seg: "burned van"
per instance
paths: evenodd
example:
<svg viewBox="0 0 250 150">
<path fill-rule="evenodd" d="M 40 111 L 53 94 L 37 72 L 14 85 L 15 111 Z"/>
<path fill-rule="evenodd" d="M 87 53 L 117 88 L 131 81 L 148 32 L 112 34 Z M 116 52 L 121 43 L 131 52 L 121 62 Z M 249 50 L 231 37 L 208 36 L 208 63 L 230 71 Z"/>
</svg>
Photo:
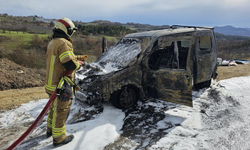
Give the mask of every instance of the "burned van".
<svg viewBox="0 0 250 150">
<path fill-rule="evenodd" d="M 89 103 L 94 103 L 97 101 L 111 101 L 114 106 L 121 109 L 125 109 L 134 105 L 139 100 L 143 100 L 149 98 L 154 98 L 183 105 L 192 106 L 192 90 L 195 88 L 202 88 L 210 86 L 212 78 L 216 78 L 217 58 L 216 42 L 213 28 L 186 26 L 173 26 L 168 29 L 158 30 L 129 34 L 122 38 L 118 43 L 113 46 L 108 48 L 96 61 L 82 68 L 76 75 L 76 82 L 82 88 L 76 94 L 76 98 L 82 101 L 86 101 Z"/>
</svg>

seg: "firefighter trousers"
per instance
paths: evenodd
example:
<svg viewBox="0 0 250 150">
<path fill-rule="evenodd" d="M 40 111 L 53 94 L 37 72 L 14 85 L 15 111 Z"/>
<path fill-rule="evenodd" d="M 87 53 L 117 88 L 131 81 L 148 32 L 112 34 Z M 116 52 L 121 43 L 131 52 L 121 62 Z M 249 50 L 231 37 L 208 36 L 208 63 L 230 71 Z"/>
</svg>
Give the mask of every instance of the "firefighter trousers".
<svg viewBox="0 0 250 150">
<path fill-rule="evenodd" d="M 71 100 L 65 102 L 60 100 L 57 96 L 56 98 L 49 110 L 47 121 L 47 132 L 51 133 L 52 131 L 53 141 L 55 143 L 59 143 L 61 142 L 67 137 L 66 132 L 65 121 L 66 121 L 69 114 L 70 108 L 72 103 L 72 99 L 69 99 Z M 51 97 L 51 95 L 48 96 Z"/>
</svg>

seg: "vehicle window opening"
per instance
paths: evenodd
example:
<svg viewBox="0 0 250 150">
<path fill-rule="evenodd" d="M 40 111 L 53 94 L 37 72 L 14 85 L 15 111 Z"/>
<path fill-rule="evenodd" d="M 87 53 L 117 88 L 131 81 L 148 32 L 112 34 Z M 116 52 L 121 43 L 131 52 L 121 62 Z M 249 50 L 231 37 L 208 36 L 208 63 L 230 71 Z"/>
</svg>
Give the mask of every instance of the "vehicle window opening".
<svg viewBox="0 0 250 150">
<path fill-rule="evenodd" d="M 166 68 L 177 69 L 186 69 L 187 58 L 190 45 L 190 41 L 172 41 L 171 44 L 166 46 L 162 48 L 161 46 L 156 46 L 153 53 L 150 56 L 148 63 L 150 69 L 155 70 Z"/>
<path fill-rule="evenodd" d="M 212 44 L 211 39 L 211 37 L 209 36 L 203 36 L 199 37 L 199 47 L 200 51 L 210 51 L 211 49 Z"/>
</svg>

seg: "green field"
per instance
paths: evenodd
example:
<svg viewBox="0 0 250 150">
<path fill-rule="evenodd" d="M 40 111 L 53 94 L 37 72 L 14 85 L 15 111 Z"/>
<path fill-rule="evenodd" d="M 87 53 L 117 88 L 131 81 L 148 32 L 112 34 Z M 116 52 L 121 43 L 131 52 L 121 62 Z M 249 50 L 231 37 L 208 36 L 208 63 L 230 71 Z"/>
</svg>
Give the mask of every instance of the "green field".
<svg viewBox="0 0 250 150">
<path fill-rule="evenodd" d="M 0 42 L 0 47 L 4 47 L 4 49 L 9 50 L 9 49 L 12 50 L 18 49 L 20 46 L 29 45 L 29 43 L 35 35 L 35 34 L 26 33 L 20 32 L 17 33 L 16 31 L 10 31 L 12 32 L 5 31 L 5 33 L 2 33 L 4 32 L 0 30 L 0 36 L 8 37 L 6 38 L 8 39 L 3 42 Z M 36 35 L 40 38 L 46 38 L 50 35 L 46 34 L 38 34 Z"/>
<path fill-rule="evenodd" d="M 116 37 L 106 36 L 104 37 L 107 38 L 108 41 L 114 41 L 118 42 L 117 38 Z"/>
</svg>

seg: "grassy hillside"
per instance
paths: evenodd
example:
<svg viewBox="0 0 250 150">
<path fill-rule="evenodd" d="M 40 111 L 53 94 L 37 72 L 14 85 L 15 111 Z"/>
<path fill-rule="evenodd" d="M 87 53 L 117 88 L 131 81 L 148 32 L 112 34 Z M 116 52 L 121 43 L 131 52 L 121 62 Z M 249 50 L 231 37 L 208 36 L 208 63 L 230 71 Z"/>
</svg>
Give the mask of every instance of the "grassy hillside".
<svg viewBox="0 0 250 150">
<path fill-rule="evenodd" d="M 40 38 L 44 39 L 48 38 L 49 35 L 47 34 L 33 34 L 25 32 L 26 33 L 20 32 L 18 33 L 14 31 L 6 32 L 4 34 L 2 30 L 0 30 L 0 38 L 3 39 L 8 39 L 3 42 L 0 41 L 0 47 L 4 47 L 7 50 L 14 50 L 19 48 L 19 46 L 29 46 L 27 47 L 31 46 L 30 40 L 31 42 L 34 37 L 34 35 L 36 35 Z"/>
<path fill-rule="evenodd" d="M 40 69 L 45 69 L 45 61 L 46 49 L 47 45 L 51 38 L 51 35 L 47 34 L 37 34 L 25 32 L 20 32 L 12 31 L 3 33 L 3 30 L 0 30 L 0 58 L 6 58 L 26 67 Z M 92 62 L 96 60 L 100 56 L 102 52 L 102 38 L 105 37 L 109 41 L 108 45 L 110 46 L 116 43 L 120 39 L 116 37 L 98 35 L 100 36 L 85 36 L 78 33 L 73 36 L 73 41 L 74 51 L 76 55 L 88 55 L 88 62 Z"/>
</svg>

